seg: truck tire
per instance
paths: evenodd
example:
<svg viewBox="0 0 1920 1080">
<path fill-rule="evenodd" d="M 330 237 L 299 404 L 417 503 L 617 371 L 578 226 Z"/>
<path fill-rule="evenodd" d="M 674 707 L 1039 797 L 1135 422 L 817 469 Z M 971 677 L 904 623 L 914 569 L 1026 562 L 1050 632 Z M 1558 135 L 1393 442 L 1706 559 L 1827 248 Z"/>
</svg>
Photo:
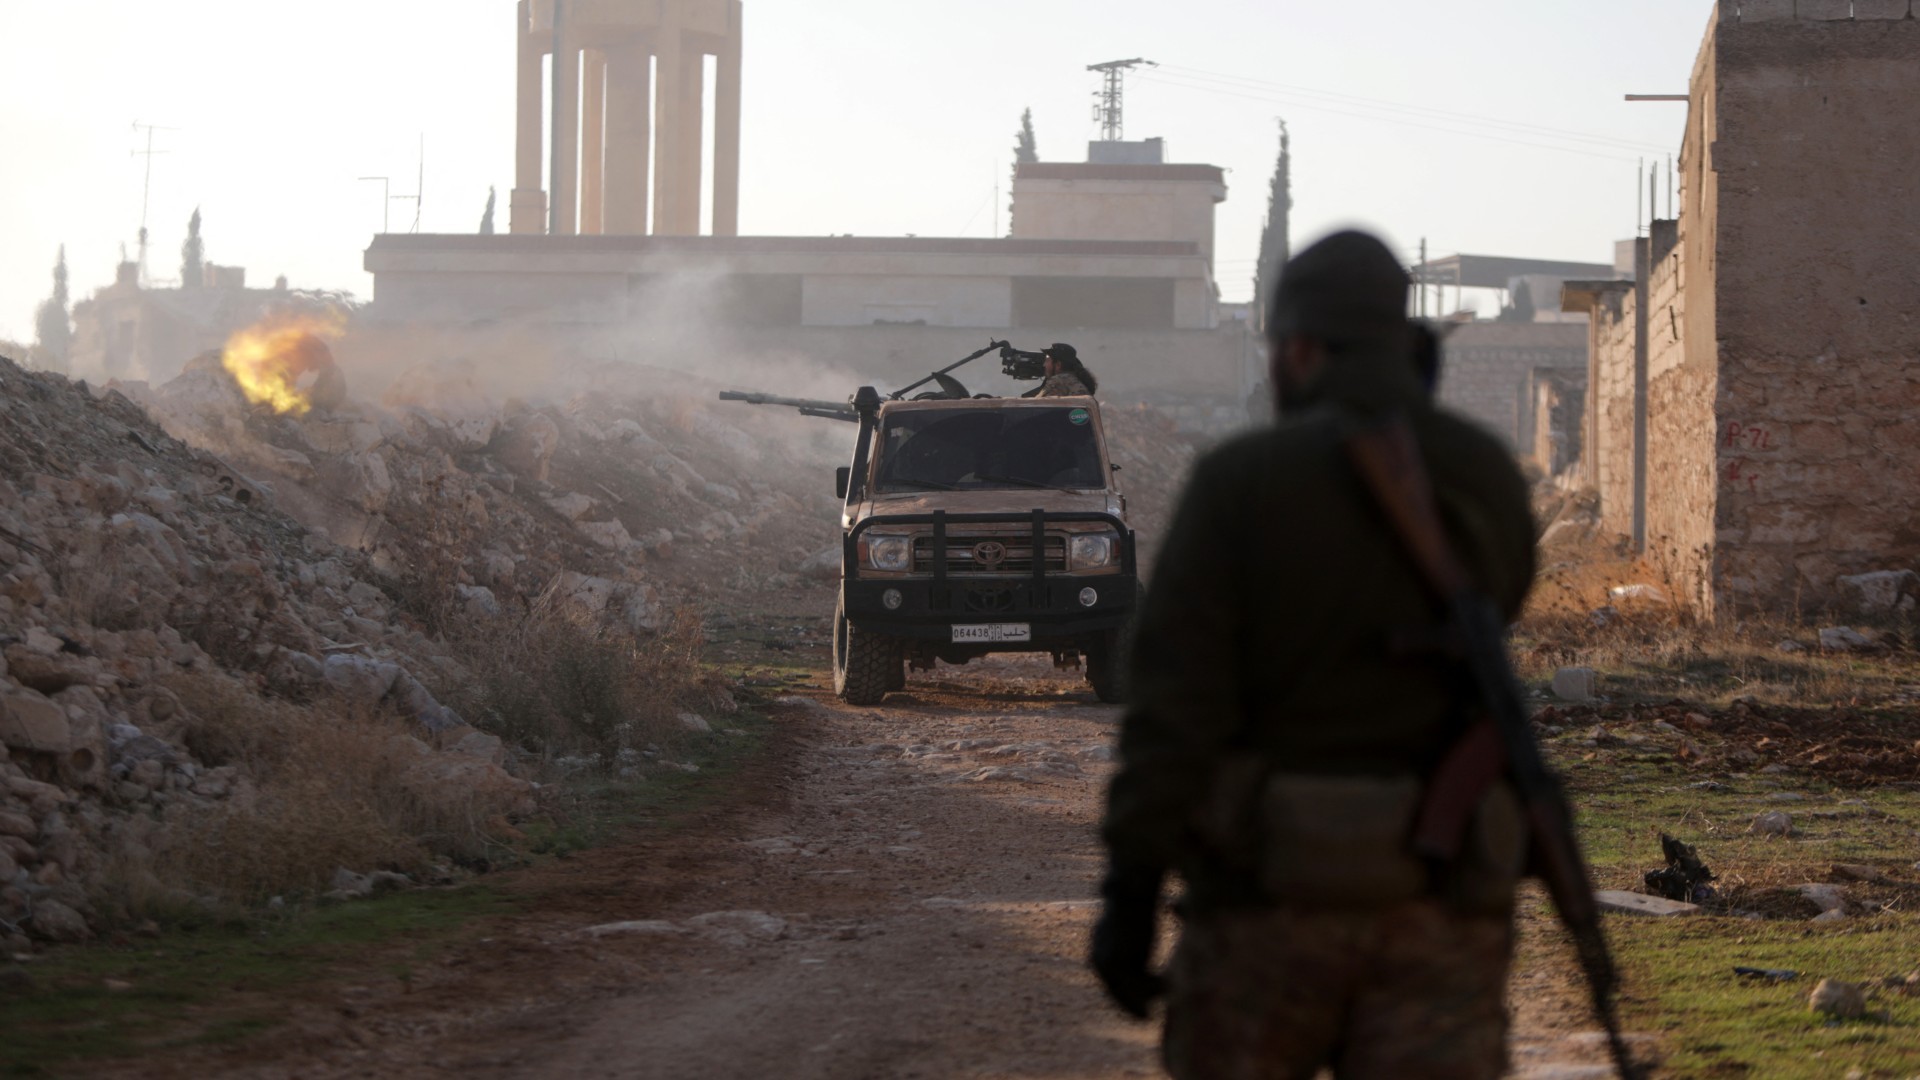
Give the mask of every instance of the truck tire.
<svg viewBox="0 0 1920 1080">
<path fill-rule="evenodd" d="M 1099 701 L 1110 704 L 1125 704 L 1129 695 L 1128 670 L 1140 605 L 1144 602 L 1144 591 L 1135 585 L 1133 605 L 1123 623 L 1118 627 L 1101 633 L 1091 644 L 1086 653 L 1086 668 L 1088 681 Z"/>
<path fill-rule="evenodd" d="M 879 704 L 890 689 L 893 677 L 888 671 L 900 672 L 903 660 L 896 644 L 883 636 L 859 630 L 846 618 L 843 600 L 836 610 L 834 629 L 834 686 L 837 697 L 854 706 L 870 706 Z"/>
</svg>

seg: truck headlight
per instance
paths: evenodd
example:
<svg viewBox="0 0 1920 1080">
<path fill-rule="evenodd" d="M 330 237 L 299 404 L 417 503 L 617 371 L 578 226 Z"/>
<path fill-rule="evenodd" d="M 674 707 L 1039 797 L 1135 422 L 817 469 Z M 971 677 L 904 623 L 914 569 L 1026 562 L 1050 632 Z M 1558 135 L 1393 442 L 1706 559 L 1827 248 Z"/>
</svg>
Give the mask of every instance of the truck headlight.
<svg viewBox="0 0 1920 1080">
<path fill-rule="evenodd" d="M 911 538 L 903 536 L 870 536 L 866 541 L 868 563 L 873 569 L 888 572 L 905 572 L 911 568 L 912 550 Z"/>
<path fill-rule="evenodd" d="M 1111 533 L 1076 534 L 1069 539 L 1068 554 L 1068 570 L 1096 569 L 1111 565 L 1115 562 L 1118 538 Z"/>
</svg>

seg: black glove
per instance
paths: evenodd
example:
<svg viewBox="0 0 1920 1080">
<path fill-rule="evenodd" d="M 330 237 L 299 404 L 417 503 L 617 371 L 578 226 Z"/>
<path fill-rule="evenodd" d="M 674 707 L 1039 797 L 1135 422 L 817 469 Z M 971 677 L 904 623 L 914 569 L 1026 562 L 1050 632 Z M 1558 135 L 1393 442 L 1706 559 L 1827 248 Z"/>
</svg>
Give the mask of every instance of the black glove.
<svg viewBox="0 0 1920 1080">
<path fill-rule="evenodd" d="M 1113 866 L 1102 884 L 1103 909 L 1092 933 L 1089 961 L 1111 998 L 1128 1014 L 1145 1020 L 1150 1003 L 1165 992 L 1165 980 L 1148 969 L 1155 940 L 1160 890 L 1164 874 L 1161 870 Z"/>
</svg>

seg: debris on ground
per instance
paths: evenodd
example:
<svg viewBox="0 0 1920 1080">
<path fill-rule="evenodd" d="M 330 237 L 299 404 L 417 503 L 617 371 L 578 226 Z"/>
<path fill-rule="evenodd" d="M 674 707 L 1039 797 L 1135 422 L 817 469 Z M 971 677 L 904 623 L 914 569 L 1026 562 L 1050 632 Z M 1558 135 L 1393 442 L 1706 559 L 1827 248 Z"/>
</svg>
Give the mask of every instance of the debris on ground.
<svg viewBox="0 0 1920 1080">
<path fill-rule="evenodd" d="M 1920 712 L 1910 707 L 1869 708 L 1848 706 L 1820 707 L 1768 704 L 1741 698 L 1722 708 L 1677 699 L 1662 703 L 1598 704 L 1559 703 L 1545 706 L 1533 715 L 1536 728 L 1584 732 L 1600 746 L 1637 746 L 1664 753 L 1690 769 L 1737 773 L 1793 773 L 1819 777 L 1844 788 L 1920 781 Z"/>
<path fill-rule="evenodd" d="M 1667 864 L 1663 868 L 1647 872 L 1643 878 L 1649 893 L 1671 900 L 1703 905 L 1715 899 L 1715 889 L 1709 884 L 1716 876 L 1700 859 L 1695 848 L 1663 832 L 1660 837 L 1662 852 Z"/>
<path fill-rule="evenodd" d="M 1619 914 L 1664 917 L 1698 914 L 1702 910 L 1699 905 L 1636 892 L 1621 890 L 1600 890 L 1595 893 L 1596 905 L 1600 910 Z"/>
<path fill-rule="evenodd" d="M 1783 982 L 1795 980 L 1801 974 L 1796 970 L 1786 969 L 1761 968 L 1745 966 L 1735 966 L 1732 971 L 1739 977 L 1758 980 L 1762 979 L 1773 982 Z"/>
</svg>

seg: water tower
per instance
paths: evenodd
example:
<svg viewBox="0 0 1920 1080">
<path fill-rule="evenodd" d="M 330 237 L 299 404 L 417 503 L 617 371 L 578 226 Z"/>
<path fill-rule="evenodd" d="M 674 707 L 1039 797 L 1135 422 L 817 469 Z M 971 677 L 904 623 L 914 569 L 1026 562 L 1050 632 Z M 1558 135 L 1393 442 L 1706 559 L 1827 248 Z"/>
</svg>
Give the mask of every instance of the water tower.
<svg viewBox="0 0 1920 1080">
<path fill-rule="evenodd" d="M 700 229 L 705 56 L 714 56 L 712 234 L 737 235 L 741 98 L 741 0 L 519 0 L 516 25 L 518 49 L 516 180 L 511 203 L 511 232 L 519 234 L 699 235 Z M 551 133 L 550 160 L 543 163 L 543 141 Z M 542 190 L 544 163 L 553 191 Z M 542 70 L 551 55 L 550 78 Z"/>
</svg>

